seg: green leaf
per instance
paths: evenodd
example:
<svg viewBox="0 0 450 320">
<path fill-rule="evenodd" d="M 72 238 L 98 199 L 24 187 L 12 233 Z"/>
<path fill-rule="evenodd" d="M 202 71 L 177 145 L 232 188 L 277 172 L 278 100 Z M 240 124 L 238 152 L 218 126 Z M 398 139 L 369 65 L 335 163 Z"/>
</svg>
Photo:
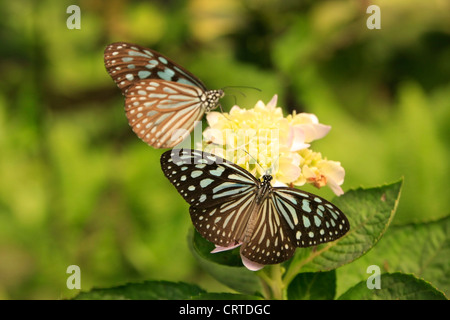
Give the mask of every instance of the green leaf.
<svg viewBox="0 0 450 320">
<path fill-rule="evenodd" d="M 343 267 L 338 270 L 338 287 L 341 292 L 349 287 L 349 284 L 354 284 L 360 281 L 367 279 L 368 275 L 366 272 L 367 267 L 371 265 L 377 265 L 385 272 L 396 272 L 411 273 L 418 277 L 425 279 L 441 290 L 448 296 L 450 293 L 450 266 L 448 257 L 450 257 L 450 216 L 438 221 L 427 223 L 422 223 L 399 226 L 392 226 L 373 250 L 363 257 L 353 263 Z"/>
<path fill-rule="evenodd" d="M 204 239 L 193 229 L 192 229 L 188 236 L 188 242 L 190 250 L 201 266 L 206 271 L 218 281 L 239 292 L 253 295 L 262 292 L 261 282 L 255 273 L 245 268 L 240 261 L 240 257 L 236 258 L 236 254 L 239 255 L 239 251 L 229 252 L 224 252 L 212 254 L 209 252 L 215 247 Z"/>
<path fill-rule="evenodd" d="M 73 299 L 84 300 L 122 300 L 126 299 L 135 300 L 171 300 L 190 299 L 199 295 L 200 294 L 205 293 L 205 290 L 195 285 L 180 282 L 158 281 L 148 281 L 141 283 L 132 283 L 112 288 L 98 289 L 94 289 L 88 292 L 82 292 Z"/>
<path fill-rule="evenodd" d="M 439 291 L 426 281 L 419 279 L 412 275 L 400 273 L 394 273 L 390 274 L 382 274 L 380 277 L 381 289 L 368 289 L 366 281 L 362 281 L 350 289 L 339 298 L 339 300 L 446 300 L 445 295 Z"/>
<path fill-rule="evenodd" d="M 298 272 L 307 272 L 328 271 L 334 269 L 351 262 L 363 255 L 375 245 L 384 233 L 389 225 L 395 213 L 399 198 L 402 184 L 402 180 L 392 184 L 374 188 L 366 189 L 361 188 L 349 191 L 339 198 L 335 199 L 334 203 L 345 213 L 348 218 L 350 225 L 350 229 L 346 235 L 336 241 L 328 243 L 312 248 L 299 250 L 290 265 L 284 280 L 287 284 L 295 277 Z"/>
<path fill-rule="evenodd" d="M 232 250 L 225 251 L 211 254 L 211 251 L 215 249 L 215 245 L 205 239 L 193 228 L 191 230 L 193 239 L 192 240 L 193 247 L 195 248 L 197 253 L 204 259 L 223 265 L 231 266 L 236 267 L 242 267 L 243 265 L 241 260 L 239 251 L 240 249 L 239 247 Z"/>
<path fill-rule="evenodd" d="M 335 270 L 327 272 L 305 273 L 301 273 L 296 276 L 290 284 L 287 291 L 287 296 L 289 300 L 333 300 L 336 292 L 336 275 Z"/>
</svg>

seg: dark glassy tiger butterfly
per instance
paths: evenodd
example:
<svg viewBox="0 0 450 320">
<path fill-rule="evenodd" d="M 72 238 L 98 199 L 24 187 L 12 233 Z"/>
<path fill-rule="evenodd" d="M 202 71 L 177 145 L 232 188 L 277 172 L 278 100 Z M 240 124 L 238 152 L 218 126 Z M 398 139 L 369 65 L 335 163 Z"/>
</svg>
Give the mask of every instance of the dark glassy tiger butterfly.
<svg viewBox="0 0 450 320">
<path fill-rule="evenodd" d="M 104 60 L 107 71 L 126 97 L 125 108 L 128 121 L 133 130 L 144 142 L 156 148 L 171 148 L 179 143 L 191 133 L 197 121 L 201 120 L 204 114 L 219 106 L 219 99 L 224 96 L 223 90 L 207 90 L 204 84 L 191 73 L 160 53 L 153 50 L 136 45 L 118 41 L 107 46 L 104 53 Z"/>
<path fill-rule="evenodd" d="M 348 220 L 342 211 L 330 202 L 316 195 L 293 188 L 285 187 L 275 187 L 271 185 L 272 176 L 266 173 L 261 180 L 256 179 L 251 173 L 231 162 L 209 153 L 188 149 L 174 149 L 166 152 L 161 156 L 161 164 L 164 174 L 188 203 L 191 219 L 196 229 L 204 238 L 220 247 L 232 247 L 241 243 L 241 255 L 252 262 L 262 265 L 280 263 L 291 258 L 297 247 L 306 247 L 336 240 L 346 234 L 350 227 Z"/>
</svg>

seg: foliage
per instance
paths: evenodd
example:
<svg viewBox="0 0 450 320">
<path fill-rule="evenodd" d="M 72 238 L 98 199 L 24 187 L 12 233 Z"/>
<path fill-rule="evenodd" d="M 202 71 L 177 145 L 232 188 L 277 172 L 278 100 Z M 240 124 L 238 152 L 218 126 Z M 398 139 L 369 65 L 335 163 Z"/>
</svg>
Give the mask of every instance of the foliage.
<svg viewBox="0 0 450 320">
<path fill-rule="evenodd" d="M 339 205 L 346 210 L 352 228 L 345 236 L 331 243 L 320 245 L 313 249 L 299 251 L 296 256 L 281 267 L 279 265 L 267 266 L 262 271 L 254 272 L 245 269 L 239 262 L 239 252 L 216 254 L 209 253 L 214 247 L 195 232 L 191 232 L 189 239 L 191 251 L 204 269 L 219 281 L 241 294 L 233 297 L 241 299 L 245 297 L 257 299 L 261 297 L 269 298 L 306 299 L 334 299 L 336 292 L 336 268 L 349 264 L 371 249 L 386 231 L 395 213 L 400 194 L 401 182 L 377 188 L 349 191 L 339 199 Z M 444 294 L 438 290 L 431 284 L 410 274 L 397 272 L 378 274 L 381 288 L 369 288 L 364 279 L 338 297 L 340 299 L 446 299 Z M 82 293 L 76 298 L 109 299 L 113 298 L 146 299 L 169 299 L 177 296 L 170 293 L 174 288 L 182 291 L 187 284 L 166 283 L 155 283 L 144 285 L 131 284 L 111 289 L 95 290 L 89 293 Z M 179 299 L 197 299 L 206 292 L 194 287 L 194 294 L 178 295 Z M 208 298 L 231 298 L 225 293 L 215 293 Z M 143 285 L 147 291 L 147 296 L 142 297 L 139 293 Z M 448 245 L 441 246 L 440 250 L 449 250 Z M 163 291 L 159 291 L 160 286 L 164 287 Z M 131 290 L 135 294 L 128 294 Z M 444 283 L 444 288 L 449 289 Z"/>
</svg>

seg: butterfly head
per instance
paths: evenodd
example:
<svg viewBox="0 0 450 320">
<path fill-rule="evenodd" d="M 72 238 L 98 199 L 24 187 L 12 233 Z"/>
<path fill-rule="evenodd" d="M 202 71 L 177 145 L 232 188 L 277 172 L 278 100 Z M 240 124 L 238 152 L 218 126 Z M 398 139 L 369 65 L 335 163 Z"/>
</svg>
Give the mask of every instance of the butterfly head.
<svg viewBox="0 0 450 320">
<path fill-rule="evenodd" d="M 218 106 L 219 106 L 219 98 L 220 100 L 223 96 L 224 98 L 224 91 L 220 89 L 218 90 L 210 90 L 205 93 L 206 95 L 206 99 L 205 104 L 206 112 L 208 112 L 214 109 Z"/>
<path fill-rule="evenodd" d="M 263 183 L 267 183 L 265 184 L 269 183 L 270 185 L 270 181 L 274 178 L 269 174 L 264 174 L 262 178 L 263 179 Z"/>
</svg>

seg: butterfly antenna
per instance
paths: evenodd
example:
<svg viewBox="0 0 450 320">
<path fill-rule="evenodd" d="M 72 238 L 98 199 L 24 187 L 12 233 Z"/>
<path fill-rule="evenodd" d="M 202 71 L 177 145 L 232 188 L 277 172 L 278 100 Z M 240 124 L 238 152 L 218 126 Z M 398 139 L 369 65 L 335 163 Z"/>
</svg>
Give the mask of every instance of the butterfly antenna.
<svg viewBox="0 0 450 320">
<path fill-rule="evenodd" d="M 261 92 L 262 90 L 258 88 L 249 86 L 225 86 L 227 87 L 223 87 L 222 90 L 224 90 L 228 88 L 235 88 L 233 89 L 240 88 L 251 89 Z M 241 95 L 242 93 L 245 97 L 245 95 L 241 92 Z"/>
<path fill-rule="evenodd" d="M 263 172 L 265 172 L 266 171 L 252 155 L 245 149 L 245 146 L 249 144 L 249 142 L 243 145 L 244 149 L 243 150 L 241 146 L 241 148 L 248 156 L 252 158 L 261 170 Z"/>
<path fill-rule="evenodd" d="M 234 98 L 234 105 L 237 105 L 237 99 L 236 95 L 232 94 L 228 95 L 231 96 Z"/>
<path fill-rule="evenodd" d="M 221 90 L 225 91 L 227 89 L 245 88 L 250 89 L 256 90 L 260 92 L 263 91 L 260 89 L 255 87 L 247 86 L 226 86 L 221 88 Z M 221 111 L 223 116 L 228 120 L 231 121 L 231 119 L 226 116 L 220 104 L 219 103 L 219 107 Z M 234 105 L 237 105 L 237 99 L 236 95 L 231 94 L 229 95 L 234 97 Z M 246 98 L 246 95 L 241 91 L 237 91 L 245 98 Z"/>
<path fill-rule="evenodd" d="M 229 118 L 228 118 L 223 109 L 221 105 L 222 104 L 217 105 L 219 106 L 219 108 L 221 111 L 222 116 L 226 118 L 228 121 L 233 121 Z"/>
<path fill-rule="evenodd" d="M 227 89 L 234 89 L 243 88 L 256 90 L 260 92 L 263 91 L 260 89 L 255 87 L 245 86 L 228 86 L 221 88 L 221 89 L 225 91 Z M 244 98 L 248 97 L 241 91 L 238 91 L 238 93 L 240 93 Z M 235 106 L 237 103 L 237 99 L 235 99 Z"/>
<path fill-rule="evenodd" d="M 241 91 L 236 91 L 243 96 L 245 99 L 246 95 Z M 224 91 L 226 90 L 224 89 L 231 88 L 229 89 L 234 89 L 236 88 L 229 87 L 225 87 L 221 89 Z M 235 105 L 237 103 L 235 100 Z"/>
<path fill-rule="evenodd" d="M 272 164 L 272 165 L 266 172 L 271 175 L 274 171 L 275 173 L 275 166 L 278 162 L 279 158 L 280 158 L 281 154 L 279 153 L 276 159 Z"/>
</svg>

